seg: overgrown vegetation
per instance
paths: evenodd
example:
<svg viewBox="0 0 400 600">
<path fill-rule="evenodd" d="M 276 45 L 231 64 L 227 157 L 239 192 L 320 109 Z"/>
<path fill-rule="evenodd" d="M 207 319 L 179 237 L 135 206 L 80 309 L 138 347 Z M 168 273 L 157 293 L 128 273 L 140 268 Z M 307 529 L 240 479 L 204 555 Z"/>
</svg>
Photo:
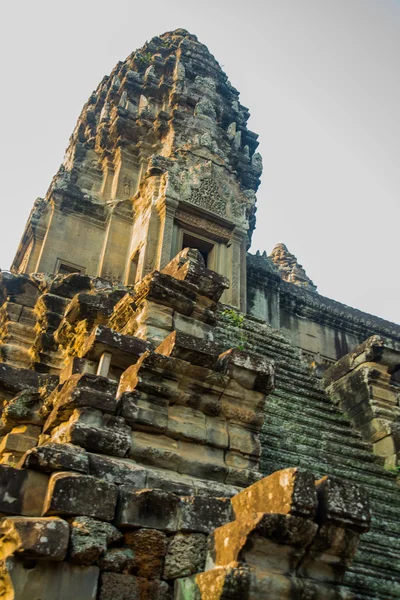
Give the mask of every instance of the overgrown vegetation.
<svg viewBox="0 0 400 600">
<path fill-rule="evenodd" d="M 229 322 L 229 324 L 233 327 L 238 330 L 239 336 L 239 343 L 237 347 L 240 350 L 244 350 L 247 340 L 246 336 L 243 330 L 244 326 L 244 315 L 240 313 L 233 309 L 226 309 L 222 312 L 222 316 Z"/>
</svg>

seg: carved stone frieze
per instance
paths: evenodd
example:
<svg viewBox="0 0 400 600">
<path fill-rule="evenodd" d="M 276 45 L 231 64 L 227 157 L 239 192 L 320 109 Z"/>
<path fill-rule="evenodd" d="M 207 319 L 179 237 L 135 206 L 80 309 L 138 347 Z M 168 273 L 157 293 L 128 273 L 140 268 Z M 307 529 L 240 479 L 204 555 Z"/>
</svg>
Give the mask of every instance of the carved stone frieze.
<svg viewBox="0 0 400 600">
<path fill-rule="evenodd" d="M 226 241 L 230 239 L 232 234 L 232 230 L 206 218 L 180 208 L 176 212 L 175 219 L 184 224 L 194 227 L 223 240 Z"/>
<path fill-rule="evenodd" d="M 227 207 L 225 201 L 220 196 L 218 187 L 214 179 L 210 178 L 211 179 L 204 179 L 199 188 L 193 189 L 190 197 L 188 201 L 193 204 L 202 208 L 203 209 L 223 217 L 226 217 L 227 213 Z"/>
</svg>

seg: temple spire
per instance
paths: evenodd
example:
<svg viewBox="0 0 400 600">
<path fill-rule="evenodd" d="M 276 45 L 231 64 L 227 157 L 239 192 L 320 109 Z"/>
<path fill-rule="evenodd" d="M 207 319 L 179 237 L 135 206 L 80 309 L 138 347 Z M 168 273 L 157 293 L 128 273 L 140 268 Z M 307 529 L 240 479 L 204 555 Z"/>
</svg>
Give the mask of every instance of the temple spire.
<svg viewBox="0 0 400 600">
<path fill-rule="evenodd" d="M 317 291 L 317 287 L 307 275 L 305 269 L 298 262 L 296 256 L 289 252 L 289 251 L 285 244 L 279 243 L 274 248 L 271 253 L 270 257 L 269 257 L 278 269 L 283 280 L 313 291 Z"/>
</svg>

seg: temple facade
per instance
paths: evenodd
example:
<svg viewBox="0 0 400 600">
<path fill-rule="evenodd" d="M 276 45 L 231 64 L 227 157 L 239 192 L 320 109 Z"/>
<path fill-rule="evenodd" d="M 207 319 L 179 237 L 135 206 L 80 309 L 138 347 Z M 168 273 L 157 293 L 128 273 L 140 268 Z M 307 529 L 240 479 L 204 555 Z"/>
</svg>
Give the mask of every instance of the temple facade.
<svg viewBox="0 0 400 600">
<path fill-rule="evenodd" d="M 323 297 L 286 245 L 278 244 L 270 255 L 249 253 L 262 166 L 256 135 L 247 128 L 249 113 L 216 60 L 195 36 L 180 28 L 152 39 L 104 78 L 81 112 L 63 163 L 44 197 L 36 200 L 10 271 L 0 272 L 0 597 L 8 600 L 390 600 L 400 598 L 400 326 Z"/>
<path fill-rule="evenodd" d="M 105 77 L 84 107 L 70 141 L 63 164 L 53 180 L 45 198 L 36 201 L 12 267 L 13 272 L 26 273 L 35 272 L 82 273 L 105 278 L 125 284 L 133 284 L 154 269 L 162 268 L 184 247 L 194 247 L 200 250 L 208 267 L 228 277 L 232 283 L 223 300 L 245 310 L 246 300 L 246 253 L 254 226 L 255 198 L 262 170 L 261 156 L 256 153 L 258 136 L 246 128 L 250 111 L 239 103 L 239 96 L 215 59 L 195 37 L 180 29 L 170 34 L 155 38 L 114 68 L 109 77 Z"/>
</svg>

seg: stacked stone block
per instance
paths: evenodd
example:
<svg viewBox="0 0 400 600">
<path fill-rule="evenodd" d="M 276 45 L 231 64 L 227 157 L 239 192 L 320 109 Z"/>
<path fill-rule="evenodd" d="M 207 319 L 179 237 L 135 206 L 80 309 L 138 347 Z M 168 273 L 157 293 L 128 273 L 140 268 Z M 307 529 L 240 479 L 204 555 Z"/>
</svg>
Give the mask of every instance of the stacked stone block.
<svg viewBox="0 0 400 600">
<path fill-rule="evenodd" d="M 103 600 L 235 597 L 238 578 L 243 599 L 272 589 L 278 598 L 287 598 L 289 577 L 300 597 L 342 597 L 341 578 L 356 549 L 359 532 L 367 528 L 363 520 L 356 535 L 353 508 L 339 483 L 338 516 L 333 509 L 326 523 L 318 522 L 316 506 L 326 506 L 328 501 L 316 503 L 316 491 L 334 485 L 331 480 L 315 485 L 313 476 L 293 471 L 275 476 L 285 485 L 265 484 L 259 469 L 265 398 L 274 390 L 274 365 L 267 357 L 235 347 L 225 350 L 214 338 L 220 295 L 228 284 L 224 278 L 206 269 L 199 251 L 185 250 L 162 271 L 152 273 L 130 290 L 115 290 L 105 284 L 75 275 L 48 280 L 46 292 L 66 299 L 64 313 L 51 322 L 59 325 L 51 333 L 59 363 L 47 364 L 30 363 L 36 370 L 0 364 L 0 390 L 4 404 L 2 415 L 3 433 L 0 473 L 0 512 L 5 515 L 2 524 L 2 584 L 5 598 L 21 600 L 35 593 L 40 600 L 94 599 Z M 254 553 L 229 544 L 229 560 L 214 561 L 216 543 L 228 536 L 255 545 Z M 281 550 L 282 556 L 301 557 L 298 561 L 290 559 L 285 572 L 266 576 Z M 297 526 L 311 532 L 297 541 Z M 302 511 L 284 507 L 300 506 L 300 500 L 310 508 Z M 206 583 L 217 575 L 218 585 Z M 257 497 L 259 504 L 257 511 L 251 506 Z M 360 494 L 353 485 L 349 494 Z M 250 484 L 248 495 L 241 491 Z"/>
<path fill-rule="evenodd" d="M 357 431 L 359 431 L 366 442 L 372 443 L 374 453 L 382 457 L 386 467 L 395 469 L 399 466 L 400 452 L 400 345 L 388 341 L 378 336 L 373 336 L 342 358 L 324 373 L 324 383 L 334 403 L 348 414 Z"/>
</svg>

